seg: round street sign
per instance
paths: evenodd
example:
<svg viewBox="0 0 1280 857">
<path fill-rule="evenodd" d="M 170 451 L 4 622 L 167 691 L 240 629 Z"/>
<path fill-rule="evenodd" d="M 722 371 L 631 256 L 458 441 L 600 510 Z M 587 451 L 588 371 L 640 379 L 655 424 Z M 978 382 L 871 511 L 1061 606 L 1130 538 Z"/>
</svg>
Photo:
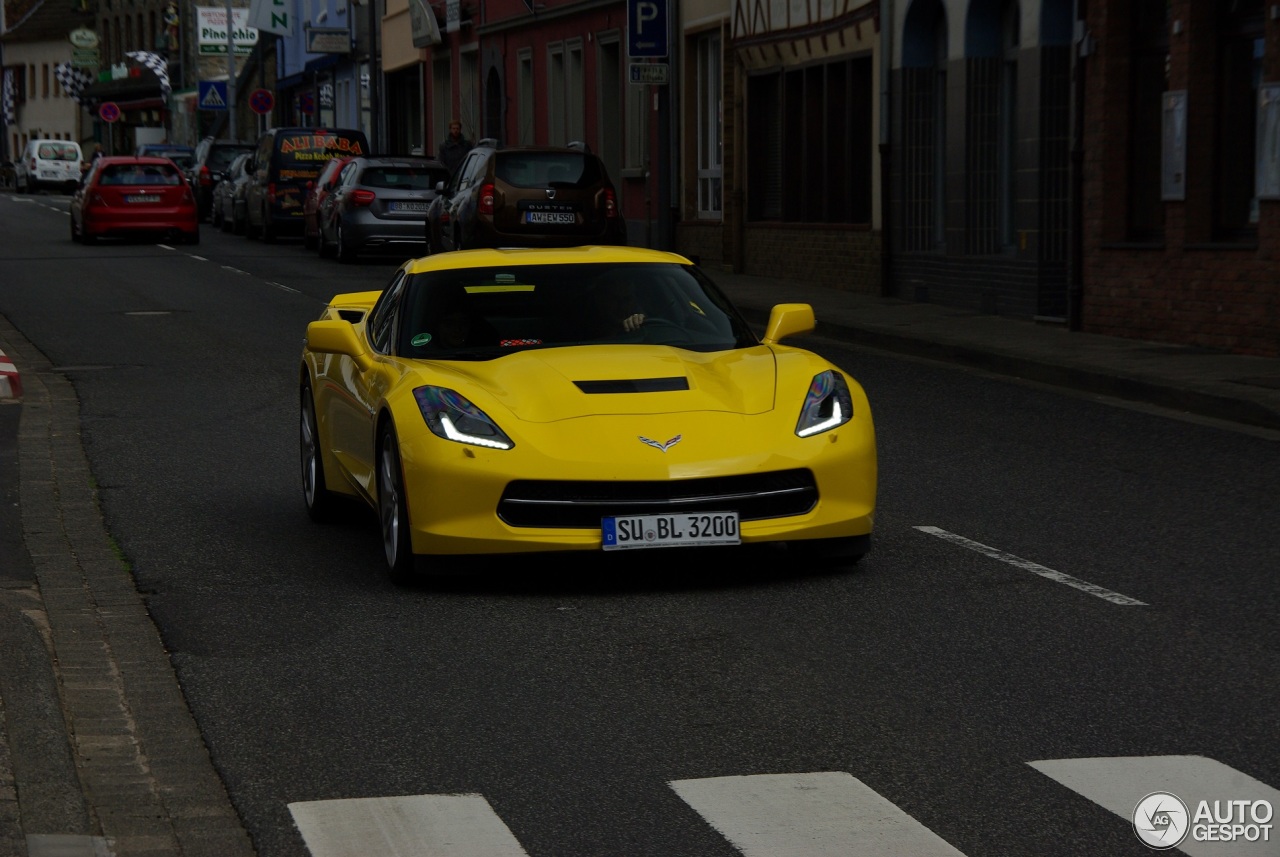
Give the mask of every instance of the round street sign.
<svg viewBox="0 0 1280 857">
<path fill-rule="evenodd" d="M 249 97 L 249 104 L 251 109 L 257 114 L 264 115 L 271 112 L 274 106 L 274 97 L 270 90 L 262 89 L 257 89 L 252 92 Z"/>
<path fill-rule="evenodd" d="M 107 123 L 113 123 L 120 119 L 121 111 L 117 104 L 113 102 L 105 102 L 99 106 L 98 114 L 100 118 Z"/>
</svg>

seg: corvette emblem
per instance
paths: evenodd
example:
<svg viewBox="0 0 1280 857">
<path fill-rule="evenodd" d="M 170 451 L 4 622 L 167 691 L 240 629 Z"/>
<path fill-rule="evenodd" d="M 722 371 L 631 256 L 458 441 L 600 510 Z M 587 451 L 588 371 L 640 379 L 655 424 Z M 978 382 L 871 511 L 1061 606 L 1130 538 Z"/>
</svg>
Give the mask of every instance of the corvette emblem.
<svg viewBox="0 0 1280 857">
<path fill-rule="evenodd" d="M 653 447 L 665 453 L 669 449 L 682 439 L 682 435 L 677 435 L 663 443 L 640 435 L 638 439 L 645 444 Z"/>
</svg>

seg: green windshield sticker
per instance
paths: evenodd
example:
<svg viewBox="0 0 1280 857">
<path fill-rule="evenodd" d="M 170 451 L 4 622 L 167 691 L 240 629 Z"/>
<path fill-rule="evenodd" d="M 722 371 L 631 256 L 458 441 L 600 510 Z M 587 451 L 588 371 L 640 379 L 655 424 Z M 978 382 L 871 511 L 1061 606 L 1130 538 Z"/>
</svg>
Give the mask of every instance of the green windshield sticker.
<svg viewBox="0 0 1280 857">
<path fill-rule="evenodd" d="M 496 285 L 477 285 L 464 287 L 465 292 L 469 294 L 497 293 L 506 292 L 534 292 L 536 287 L 532 285 L 502 284 Z"/>
<path fill-rule="evenodd" d="M 432 339 L 432 335 L 429 333 L 423 333 L 416 335 L 412 338 L 411 343 L 414 346 L 422 346 L 428 344 Z"/>
</svg>

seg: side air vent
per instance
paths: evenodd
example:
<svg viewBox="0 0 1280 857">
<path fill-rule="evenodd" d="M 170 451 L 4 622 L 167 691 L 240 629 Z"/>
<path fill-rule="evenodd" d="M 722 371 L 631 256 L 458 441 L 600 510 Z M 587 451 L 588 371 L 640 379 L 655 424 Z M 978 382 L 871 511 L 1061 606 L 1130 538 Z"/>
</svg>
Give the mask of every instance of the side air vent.
<svg viewBox="0 0 1280 857">
<path fill-rule="evenodd" d="M 339 309 L 338 313 L 341 318 L 353 324 L 359 323 L 365 317 L 365 310 Z"/>
<path fill-rule="evenodd" d="M 664 378 L 579 381 L 574 382 L 583 393 L 592 394 L 623 393 L 641 393 L 679 391 L 688 390 L 689 386 L 686 376 Z"/>
</svg>

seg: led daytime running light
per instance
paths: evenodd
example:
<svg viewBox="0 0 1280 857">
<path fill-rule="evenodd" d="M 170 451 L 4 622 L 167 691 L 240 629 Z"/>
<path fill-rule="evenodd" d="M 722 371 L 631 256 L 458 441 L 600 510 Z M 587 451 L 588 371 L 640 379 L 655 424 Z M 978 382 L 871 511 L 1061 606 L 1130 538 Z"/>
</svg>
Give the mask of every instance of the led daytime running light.
<svg viewBox="0 0 1280 857">
<path fill-rule="evenodd" d="M 459 442 L 497 449 L 511 449 L 511 444 L 506 442 L 493 440 L 464 433 L 459 431 L 448 414 L 441 413 L 438 417 L 447 439 Z"/>
</svg>

